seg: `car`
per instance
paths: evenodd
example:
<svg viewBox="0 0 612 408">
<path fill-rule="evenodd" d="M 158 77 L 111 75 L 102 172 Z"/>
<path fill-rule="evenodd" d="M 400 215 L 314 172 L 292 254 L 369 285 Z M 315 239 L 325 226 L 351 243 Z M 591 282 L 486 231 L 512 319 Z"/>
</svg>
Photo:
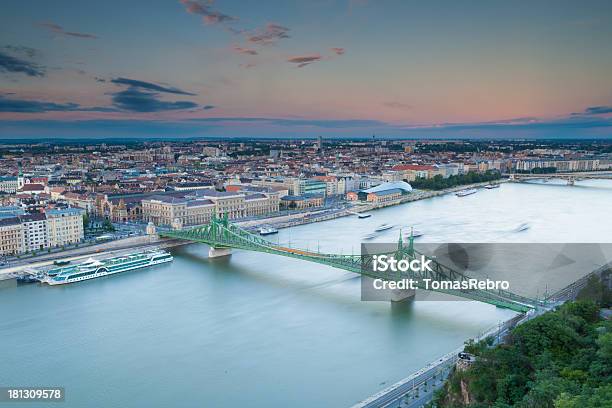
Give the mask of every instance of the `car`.
<svg viewBox="0 0 612 408">
<path fill-rule="evenodd" d="M 463 352 L 459 352 L 458 355 L 459 358 L 465 360 L 470 360 L 471 358 L 470 354 L 468 353 Z"/>
</svg>

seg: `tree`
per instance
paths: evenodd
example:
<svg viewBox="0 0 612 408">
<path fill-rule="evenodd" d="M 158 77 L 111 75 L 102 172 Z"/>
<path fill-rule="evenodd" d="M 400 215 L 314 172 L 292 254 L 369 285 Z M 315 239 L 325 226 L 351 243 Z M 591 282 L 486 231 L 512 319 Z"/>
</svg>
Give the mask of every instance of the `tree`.
<svg viewBox="0 0 612 408">
<path fill-rule="evenodd" d="M 115 231 L 115 229 L 112 223 L 109 219 L 105 219 L 103 225 L 103 229 L 106 231 Z"/>
</svg>

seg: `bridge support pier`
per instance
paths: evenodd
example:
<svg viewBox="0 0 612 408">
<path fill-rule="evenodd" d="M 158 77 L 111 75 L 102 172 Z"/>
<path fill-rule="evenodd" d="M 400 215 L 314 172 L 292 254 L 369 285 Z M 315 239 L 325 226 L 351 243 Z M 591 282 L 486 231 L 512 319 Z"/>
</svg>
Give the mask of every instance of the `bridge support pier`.
<svg viewBox="0 0 612 408">
<path fill-rule="evenodd" d="M 416 293 L 415 289 L 395 289 L 391 291 L 391 300 L 392 304 L 395 303 L 399 303 L 409 301 L 414 299 Z"/>
<path fill-rule="evenodd" d="M 209 258 L 213 258 L 230 256 L 231 254 L 231 248 L 218 248 L 210 247 L 208 255 Z"/>
</svg>

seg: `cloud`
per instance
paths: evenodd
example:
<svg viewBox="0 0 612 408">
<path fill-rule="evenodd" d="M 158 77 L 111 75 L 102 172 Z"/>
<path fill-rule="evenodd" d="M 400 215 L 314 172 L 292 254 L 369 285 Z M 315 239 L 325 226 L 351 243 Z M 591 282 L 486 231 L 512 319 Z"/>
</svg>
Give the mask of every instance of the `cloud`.
<svg viewBox="0 0 612 408">
<path fill-rule="evenodd" d="M 255 67 L 257 65 L 254 63 L 247 63 L 245 64 L 240 64 L 239 67 L 242 68 L 248 69 L 251 68 Z"/>
<path fill-rule="evenodd" d="M 588 107 L 585 111 L 586 114 L 596 115 L 603 114 L 607 114 L 612 113 L 612 106 L 594 106 L 592 107 Z"/>
<path fill-rule="evenodd" d="M 38 55 L 39 51 L 33 48 L 25 46 L 20 46 L 8 45 L 3 48 L 13 53 L 16 53 L 24 55 L 30 58 L 32 58 Z"/>
<path fill-rule="evenodd" d="M 171 87 L 162 86 L 154 83 L 120 77 L 109 80 L 110 82 L 118 85 L 124 85 L 148 90 L 152 91 L 184 95 L 188 95 L 193 96 L 197 94 L 189 92 L 177 88 Z"/>
<path fill-rule="evenodd" d="M 219 11 L 215 10 L 211 7 L 212 1 L 184 0 L 180 0 L 180 3 L 182 3 L 187 11 L 192 14 L 201 15 L 204 23 L 206 24 L 210 24 L 229 23 L 237 20 L 237 18 L 231 16 L 223 13 Z"/>
<path fill-rule="evenodd" d="M 269 23 L 262 29 L 260 29 L 253 32 L 247 33 L 247 41 L 255 44 L 262 45 L 267 45 L 272 44 L 281 39 L 291 38 L 288 33 L 290 29 L 286 27 L 273 23 Z"/>
<path fill-rule="evenodd" d="M 74 103 L 58 103 L 45 101 L 27 100 L 11 98 L 7 98 L 3 95 L 0 95 L 0 112 L 38 113 L 41 113 L 53 111 L 92 111 L 103 112 L 116 111 L 112 108 L 102 107 L 82 107 L 81 105 Z"/>
<path fill-rule="evenodd" d="M 193 109 L 199 106 L 197 103 L 189 101 L 177 101 L 171 102 L 163 101 L 158 99 L 158 93 L 145 91 L 135 87 L 128 87 L 130 88 L 112 94 L 112 101 L 114 106 L 119 109 L 126 111 L 143 113 L 144 112 L 155 112 L 175 110 L 180 110 Z"/>
<path fill-rule="evenodd" d="M 34 63 L 0 52 L 0 71 L 8 72 L 13 73 L 22 73 L 29 76 L 36 77 L 41 77 L 45 75 L 45 71 L 44 68 Z"/>
<path fill-rule="evenodd" d="M 295 56 L 287 59 L 287 62 L 294 63 L 292 64 L 297 64 L 297 67 L 300 68 L 316 62 L 321 61 L 322 58 L 320 54 L 311 54 L 309 55 Z"/>
<path fill-rule="evenodd" d="M 383 102 L 383 106 L 390 108 L 397 109 L 410 109 L 413 107 L 412 106 L 407 104 L 396 101 L 386 101 L 388 102 Z"/>
<path fill-rule="evenodd" d="M 94 35 L 90 34 L 77 32 L 65 31 L 63 27 L 57 24 L 50 22 L 45 22 L 38 24 L 42 27 L 47 29 L 51 32 L 58 35 L 87 39 L 97 39 L 98 37 Z"/>
<path fill-rule="evenodd" d="M 159 98 L 160 93 L 170 94 L 187 95 L 192 96 L 196 94 L 173 87 L 164 86 L 149 82 L 138 80 L 119 77 L 109 81 L 112 83 L 127 88 L 111 94 L 113 106 L 123 111 L 136 112 L 155 112 L 194 109 L 200 107 L 197 103 L 190 101 L 164 101 Z"/>
<path fill-rule="evenodd" d="M 333 52 L 337 55 L 341 55 L 345 54 L 345 48 L 337 47 L 332 47 L 331 50 Z"/>
<path fill-rule="evenodd" d="M 258 55 L 258 53 L 256 50 L 236 45 L 236 46 L 233 47 L 233 51 L 234 51 L 240 54 L 251 55 Z"/>
</svg>

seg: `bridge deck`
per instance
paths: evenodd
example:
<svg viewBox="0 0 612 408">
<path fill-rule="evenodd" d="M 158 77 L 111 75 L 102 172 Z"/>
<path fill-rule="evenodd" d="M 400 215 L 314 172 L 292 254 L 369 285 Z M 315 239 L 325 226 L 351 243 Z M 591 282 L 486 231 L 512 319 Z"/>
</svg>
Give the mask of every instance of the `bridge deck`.
<svg viewBox="0 0 612 408">
<path fill-rule="evenodd" d="M 389 280 L 406 279 L 413 279 L 421 283 L 424 278 L 439 281 L 465 281 L 472 278 L 439 263 L 434 259 L 430 259 L 433 271 L 396 273 L 392 275 L 375 272 L 370 267 L 372 255 L 350 255 L 321 253 L 297 248 L 292 248 L 275 244 L 228 222 L 227 218 L 221 219 L 213 218 L 208 225 L 193 228 L 185 230 L 160 232 L 160 236 L 175 238 L 204 243 L 214 248 L 231 248 L 268 253 L 283 256 L 290 257 L 317 263 L 371 277 Z M 435 290 L 439 292 L 487 303 L 521 312 L 527 311 L 542 306 L 543 302 L 502 290 L 490 291 L 473 289 L 475 290 Z M 400 240 L 397 251 L 393 252 L 395 259 L 414 259 L 423 255 L 413 249 L 412 240 L 406 247 Z"/>
</svg>

